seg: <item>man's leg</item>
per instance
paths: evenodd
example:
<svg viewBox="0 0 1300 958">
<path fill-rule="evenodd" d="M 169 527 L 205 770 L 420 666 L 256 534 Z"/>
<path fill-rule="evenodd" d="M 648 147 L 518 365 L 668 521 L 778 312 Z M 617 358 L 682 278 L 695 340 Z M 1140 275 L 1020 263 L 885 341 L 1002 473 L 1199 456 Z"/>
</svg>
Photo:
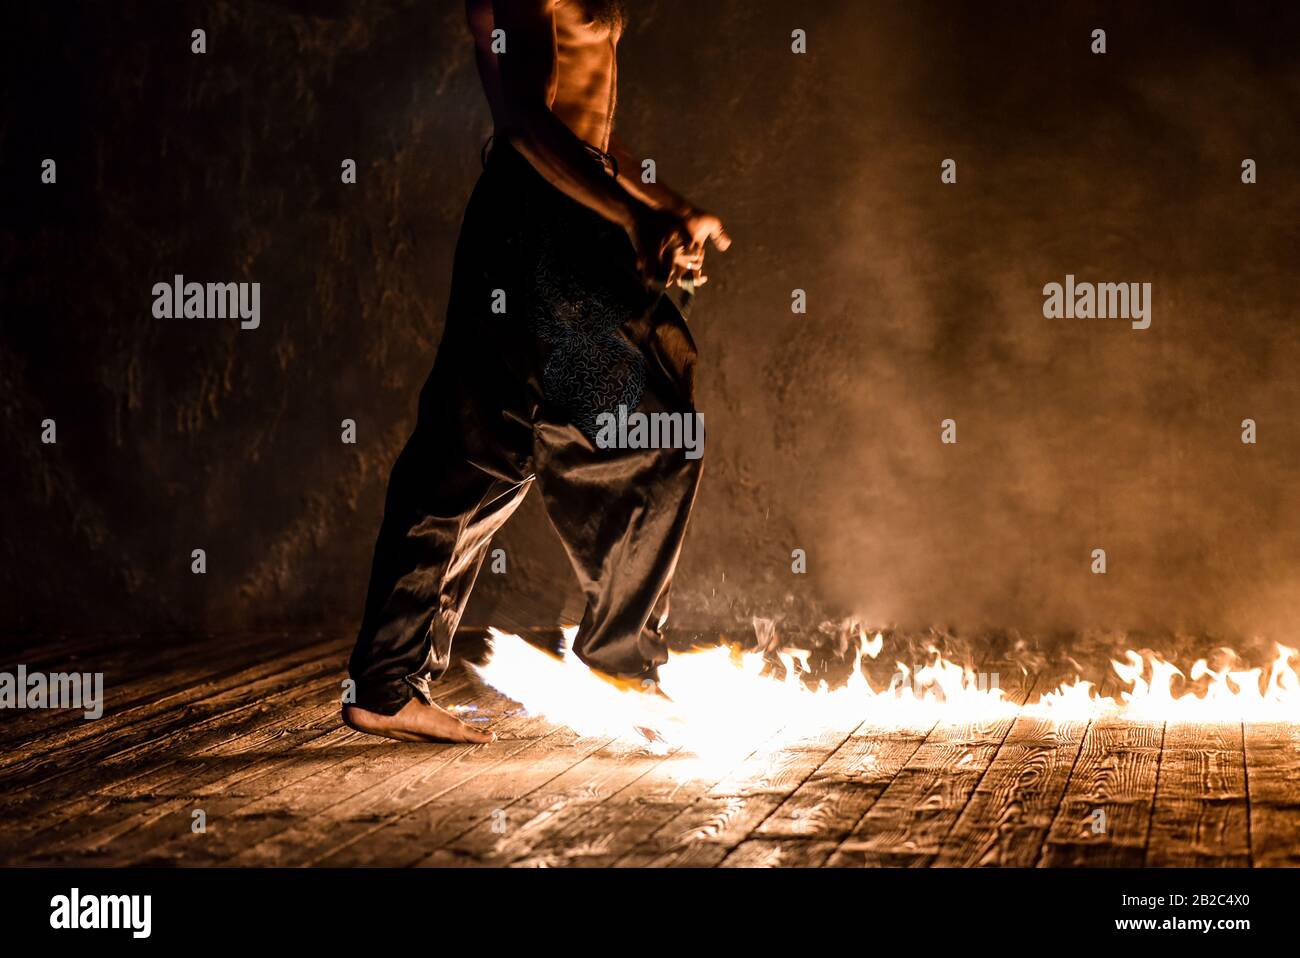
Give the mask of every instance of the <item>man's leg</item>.
<svg viewBox="0 0 1300 958">
<path fill-rule="evenodd" d="M 531 484 L 537 350 L 523 303 L 531 281 L 529 204 L 520 200 L 519 178 L 530 169 L 521 157 L 522 170 L 491 160 L 467 207 L 456 252 L 446 321 L 433 369 L 421 392 L 417 427 L 393 469 L 374 558 L 363 622 L 348 670 L 357 684 L 357 702 L 343 717 L 355 727 L 391 737 L 488 741 L 491 735 L 465 725 L 432 704 L 431 685 L 448 667 L 452 640 L 491 538 L 517 507 Z M 498 316 L 493 307 L 498 289 L 510 290 L 511 314 Z"/>
<path fill-rule="evenodd" d="M 356 705 L 344 711 L 345 722 L 360 730 L 404 740 L 491 741 L 492 735 L 464 724 L 432 703 L 432 684 L 449 666 L 452 640 L 492 536 L 518 507 L 531 482 L 501 479 L 444 449 L 422 427 L 417 429 L 393 468 L 382 527 L 376 544 L 364 621 L 348 667 L 357 691 Z"/>
<path fill-rule="evenodd" d="M 668 608 L 668 593 L 701 476 L 702 459 L 686 457 L 684 449 L 601 449 L 574 425 L 544 421 L 534 425 L 536 474 L 550 518 L 564 544 L 587 599 L 587 608 L 574 643 L 574 652 L 590 667 L 612 675 L 630 678 L 656 678 L 656 668 L 667 660 L 667 647 L 662 631 Z M 682 381 L 688 367 L 680 359 L 655 365 L 637 409 L 642 412 L 673 411 L 694 417 L 688 382 Z M 650 358 L 662 358 L 655 349 Z"/>
</svg>

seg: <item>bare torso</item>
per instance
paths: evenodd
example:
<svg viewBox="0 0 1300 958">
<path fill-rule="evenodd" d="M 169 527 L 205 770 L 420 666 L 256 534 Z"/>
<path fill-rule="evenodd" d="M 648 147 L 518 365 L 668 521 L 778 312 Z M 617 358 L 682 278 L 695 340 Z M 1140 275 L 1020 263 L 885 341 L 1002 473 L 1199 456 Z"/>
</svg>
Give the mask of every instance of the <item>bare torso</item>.
<svg viewBox="0 0 1300 958">
<path fill-rule="evenodd" d="M 609 150 L 617 92 L 616 46 L 624 26 L 612 0 L 555 0 L 553 11 L 555 36 L 555 67 L 547 106 L 581 140 L 603 151 Z M 477 49 L 479 69 L 498 130 L 504 125 L 505 110 L 496 55 L 491 52 L 494 21 L 492 0 L 467 0 L 468 14 Z M 510 41 L 507 35 L 507 56 Z"/>
<path fill-rule="evenodd" d="M 491 108 L 497 135 L 511 145 L 556 189 L 628 232 L 638 269 L 648 286 L 680 282 L 689 275 L 697 286 L 706 280 L 701 271 L 706 239 L 722 250 L 730 243 L 718 217 L 700 210 L 661 181 L 643 182 L 638 174 L 639 160 L 613 131 L 617 81 L 616 49 L 624 28 L 623 0 L 466 0 L 468 19 L 476 46 L 478 70 Z M 593 164 L 584 144 L 611 155 L 612 163 Z"/>
</svg>

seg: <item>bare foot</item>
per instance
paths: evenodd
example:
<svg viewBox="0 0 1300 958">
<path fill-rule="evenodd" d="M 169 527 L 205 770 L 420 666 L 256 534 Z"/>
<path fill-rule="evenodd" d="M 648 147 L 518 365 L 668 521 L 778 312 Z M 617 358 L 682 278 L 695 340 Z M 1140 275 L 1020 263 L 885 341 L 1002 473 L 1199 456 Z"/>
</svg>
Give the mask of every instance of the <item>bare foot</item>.
<svg viewBox="0 0 1300 958">
<path fill-rule="evenodd" d="M 428 705 L 414 697 L 395 715 L 387 716 L 369 711 L 354 705 L 344 705 L 342 711 L 343 722 L 355 730 L 400 741 L 407 741 L 481 744 L 495 741 L 496 736 L 493 732 L 470 726 L 436 705 Z"/>
</svg>

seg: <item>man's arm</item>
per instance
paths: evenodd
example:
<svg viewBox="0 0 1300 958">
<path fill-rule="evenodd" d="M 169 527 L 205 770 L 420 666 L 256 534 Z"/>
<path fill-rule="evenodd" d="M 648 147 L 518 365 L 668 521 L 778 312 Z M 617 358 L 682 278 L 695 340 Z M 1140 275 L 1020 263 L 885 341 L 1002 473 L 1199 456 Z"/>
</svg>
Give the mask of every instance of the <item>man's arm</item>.
<svg viewBox="0 0 1300 958">
<path fill-rule="evenodd" d="M 640 176 L 640 162 L 616 134 L 610 136 L 609 152 L 616 162 L 619 182 L 626 191 L 648 206 L 670 212 L 683 218 L 696 211 L 692 204 L 665 184 L 657 182 L 643 183 Z"/>
<path fill-rule="evenodd" d="M 700 271 L 703 265 L 704 243 L 708 239 L 722 252 L 730 246 L 730 240 L 717 216 L 700 209 L 662 182 L 644 183 L 639 175 L 640 164 L 625 144 L 615 135 L 611 135 L 609 151 L 617 165 L 619 182 L 629 194 L 650 207 L 670 213 L 679 220 L 683 231 L 689 239 L 689 243 L 675 252 L 673 270 L 669 282 L 675 281 L 684 270 L 696 273 L 695 279 L 696 285 L 703 285 L 707 280 Z"/>
</svg>

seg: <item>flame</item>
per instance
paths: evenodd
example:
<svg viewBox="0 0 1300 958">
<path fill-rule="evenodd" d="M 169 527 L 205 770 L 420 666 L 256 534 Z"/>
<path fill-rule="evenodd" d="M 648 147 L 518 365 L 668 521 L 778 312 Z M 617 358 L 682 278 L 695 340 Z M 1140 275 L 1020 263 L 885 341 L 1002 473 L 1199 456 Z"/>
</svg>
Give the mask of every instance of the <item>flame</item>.
<svg viewBox="0 0 1300 958">
<path fill-rule="evenodd" d="M 831 690 L 824 681 L 809 688 L 809 651 L 781 646 L 769 623 L 757 620 L 760 650 L 743 652 L 725 646 L 671 655 L 660 671 L 659 690 L 621 683 L 589 670 L 570 650 L 577 627 L 564 628 L 564 653 L 556 657 L 512 635 L 493 628 L 489 661 L 473 668 L 484 683 L 524 705 L 529 712 L 584 735 L 616 738 L 638 733 L 657 754 L 676 748 L 704 757 L 727 758 L 748 753 L 761 743 L 782 745 L 833 728 L 852 728 L 863 722 L 884 728 L 923 727 L 938 721 L 987 721 L 1024 715 L 1061 721 L 1087 720 L 1112 714 L 1137 720 L 1280 722 L 1300 722 L 1300 652 L 1278 643 L 1272 663 L 1251 669 L 1212 669 L 1206 659 L 1198 659 L 1186 673 L 1156 654 L 1127 651 L 1110 665 L 1125 689 L 1116 697 L 1102 696 L 1092 683 L 1077 677 L 1024 703 L 1008 698 L 996 681 L 949 660 L 932 648 L 927 662 L 914 669 L 899 661 L 888 683 L 873 685 L 863 670 L 864 659 L 875 659 L 883 653 L 884 635 L 858 629 L 853 666 L 846 684 Z"/>
</svg>

